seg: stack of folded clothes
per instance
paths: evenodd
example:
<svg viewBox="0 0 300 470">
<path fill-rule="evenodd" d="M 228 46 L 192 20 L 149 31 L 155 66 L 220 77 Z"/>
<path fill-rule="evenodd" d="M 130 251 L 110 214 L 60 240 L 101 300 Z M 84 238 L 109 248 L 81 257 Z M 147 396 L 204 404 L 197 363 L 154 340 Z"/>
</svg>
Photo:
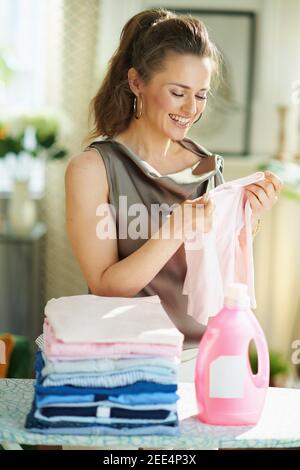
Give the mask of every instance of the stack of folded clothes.
<svg viewBox="0 0 300 470">
<path fill-rule="evenodd" d="M 139 435 L 160 434 L 174 435 L 178 433 L 177 396 L 177 371 L 182 348 L 183 336 L 174 326 L 161 304 L 158 296 L 136 298 L 104 297 L 89 295 L 80 295 L 50 300 L 46 305 L 43 340 L 44 345 L 36 355 L 36 375 L 35 394 L 31 410 L 27 417 L 26 428 L 33 432 L 48 434 Z"/>
</svg>

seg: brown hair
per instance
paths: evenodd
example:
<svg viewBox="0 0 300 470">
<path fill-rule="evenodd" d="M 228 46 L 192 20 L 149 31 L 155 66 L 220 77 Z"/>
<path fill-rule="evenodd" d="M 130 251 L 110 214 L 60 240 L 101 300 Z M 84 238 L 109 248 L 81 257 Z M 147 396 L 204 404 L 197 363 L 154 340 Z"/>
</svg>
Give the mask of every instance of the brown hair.
<svg viewBox="0 0 300 470">
<path fill-rule="evenodd" d="M 151 80 L 153 73 L 163 69 L 165 56 L 168 51 L 173 51 L 180 54 L 192 54 L 202 57 L 210 57 L 217 69 L 219 55 L 217 49 L 209 39 L 207 30 L 204 24 L 198 19 L 189 15 L 177 15 L 165 9 L 151 9 L 139 13 L 132 17 L 125 25 L 120 36 L 120 43 L 118 48 L 110 59 L 108 69 L 100 88 L 90 104 L 90 118 L 93 114 L 94 127 L 85 140 L 88 141 L 100 136 L 112 137 L 127 128 L 133 116 L 133 103 L 134 95 L 129 87 L 128 78 L 128 71 L 131 67 L 135 68 L 146 85 Z"/>
</svg>

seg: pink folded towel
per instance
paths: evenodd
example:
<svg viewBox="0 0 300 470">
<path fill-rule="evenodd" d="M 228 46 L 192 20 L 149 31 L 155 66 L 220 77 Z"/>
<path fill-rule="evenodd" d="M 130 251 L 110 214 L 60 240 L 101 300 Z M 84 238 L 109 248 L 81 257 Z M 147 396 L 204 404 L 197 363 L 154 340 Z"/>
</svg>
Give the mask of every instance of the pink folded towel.
<svg viewBox="0 0 300 470">
<path fill-rule="evenodd" d="M 46 318 L 44 324 L 44 342 L 45 354 L 49 359 L 72 360 L 77 360 L 85 358 L 95 359 L 100 358 L 114 358 L 116 359 L 128 357 L 147 356 L 160 356 L 180 359 L 182 347 L 178 345 L 174 345 L 149 343 L 129 343 L 131 342 L 115 343 L 106 342 L 100 343 L 88 343 L 84 342 L 76 343 L 66 343 L 55 338 L 52 328 Z"/>
<path fill-rule="evenodd" d="M 78 295 L 49 300 L 45 308 L 45 314 L 52 328 L 56 339 L 62 340 L 66 343 L 108 343 L 149 343 L 169 345 L 181 347 L 184 339 L 183 335 L 173 324 L 161 304 L 160 299 L 157 295 L 153 296 L 133 298 L 117 297 L 106 297 L 91 295 Z"/>
</svg>

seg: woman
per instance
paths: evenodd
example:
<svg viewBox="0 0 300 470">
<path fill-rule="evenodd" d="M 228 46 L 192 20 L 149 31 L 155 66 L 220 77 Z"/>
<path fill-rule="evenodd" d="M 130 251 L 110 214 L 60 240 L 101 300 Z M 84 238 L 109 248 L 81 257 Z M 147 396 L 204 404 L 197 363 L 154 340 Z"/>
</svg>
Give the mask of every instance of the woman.
<svg viewBox="0 0 300 470">
<path fill-rule="evenodd" d="M 95 128 L 91 140 L 103 135 L 105 139 L 92 142 L 84 152 L 72 158 L 66 172 L 67 227 L 72 246 L 91 293 L 104 296 L 141 296 L 158 294 L 173 323 L 185 336 L 186 343 L 199 342 L 205 328 L 186 314 L 187 297 L 181 294 L 186 271 L 184 244 L 186 233 L 182 228 L 185 223 L 195 224 L 202 216 L 203 230 L 208 231 L 211 225 L 213 209 L 212 201 L 202 194 L 222 181 L 222 160 L 186 137 L 188 130 L 202 115 L 205 109 L 212 75 L 216 73 L 218 56 L 216 49 L 209 39 L 207 31 L 202 22 L 190 16 L 178 16 L 166 10 L 155 9 L 142 12 L 131 18 L 123 28 L 119 46 L 112 58 L 105 78 L 93 101 Z M 151 205 L 162 203 L 182 205 L 169 212 L 158 232 L 167 225 L 172 235 L 166 239 L 159 237 L 121 237 L 118 231 L 125 215 L 120 208 L 120 196 L 126 196 L 127 207 L 141 202 L 149 213 Z M 254 232 L 261 215 L 274 205 L 282 184 L 275 175 L 269 173 L 265 181 L 247 187 L 247 196 L 252 206 Z M 115 211 L 111 211 L 110 220 L 117 234 L 104 239 L 96 235 L 96 226 L 99 219 L 96 215 L 97 206 L 110 203 Z M 181 217 L 176 217 L 183 206 L 195 209 L 181 212 Z M 194 210 L 201 205 L 205 209 L 201 212 Z M 130 220 L 124 223 L 129 228 Z"/>
</svg>

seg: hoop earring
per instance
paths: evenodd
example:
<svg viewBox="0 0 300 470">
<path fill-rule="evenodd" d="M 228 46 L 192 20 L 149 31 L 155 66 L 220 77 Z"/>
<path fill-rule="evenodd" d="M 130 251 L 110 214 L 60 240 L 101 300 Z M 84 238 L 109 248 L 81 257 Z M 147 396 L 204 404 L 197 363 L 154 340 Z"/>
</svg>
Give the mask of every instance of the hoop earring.
<svg viewBox="0 0 300 470">
<path fill-rule="evenodd" d="M 197 120 L 193 122 L 193 124 L 197 123 L 201 118 L 203 114 L 203 112 L 202 112 Z"/>
<path fill-rule="evenodd" d="M 142 94 L 141 96 L 140 94 L 138 99 L 136 95 L 134 98 L 134 115 L 136 119 L 140 119 L 141 115 L 142 116 L 143 107 L 143 103 Z M 138 110 L 136 109 L 139 108 Z"/>
</svg>

